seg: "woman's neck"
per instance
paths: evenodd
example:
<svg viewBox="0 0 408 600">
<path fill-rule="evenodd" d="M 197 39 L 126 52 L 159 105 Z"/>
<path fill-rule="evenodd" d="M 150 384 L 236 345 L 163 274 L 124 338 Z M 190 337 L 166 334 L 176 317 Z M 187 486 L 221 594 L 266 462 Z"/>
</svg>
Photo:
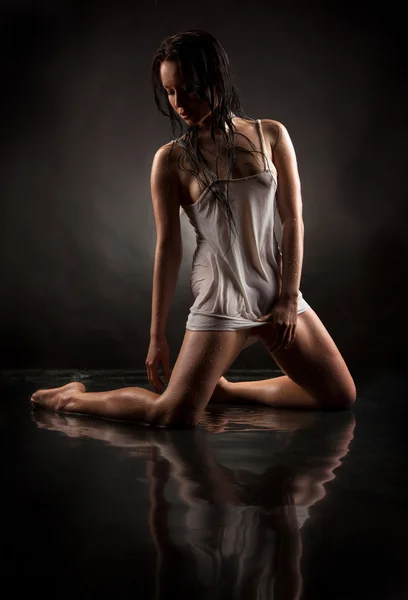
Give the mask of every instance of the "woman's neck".
<svg viewBox="0 0 408 600">
<path fill-rule="evenodd" d="M 202 122 L 197 125 L 198 130 L 199 134 L 203 137 L 210 136 L 211 129 L 212 117 L 211 112 Z M 221 130 L 218 122 L 214 120 L 214 132 L 215 136 L 221 136 L 223 132 Z M 227 132 L 229 128 L 228 123 L 224 120 L 224 125 Z M 231 112 L 229 117 L 232 119 L 236 118 L 235 114 Z"/>
</svg>

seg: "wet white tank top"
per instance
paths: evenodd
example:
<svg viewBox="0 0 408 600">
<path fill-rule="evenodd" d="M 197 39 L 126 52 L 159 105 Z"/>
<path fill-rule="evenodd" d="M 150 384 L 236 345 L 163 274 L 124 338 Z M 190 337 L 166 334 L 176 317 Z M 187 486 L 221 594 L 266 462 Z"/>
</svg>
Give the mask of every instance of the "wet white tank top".
<svg viewBox="0 0 408 600">
<path fill-rule="evenodd" d="M 235 223 L 235 228 L 229 236 L 229 226 L 225 210 L 212 192 L 213 183 L 226 184 L 225 180 L 219 180 L 213 172 L 212 180 L 194 204 L 180 206 L 180 215 L 184 211 L 195 231 L 197 246 L 193 256 L 190 286 L 194 300 L 185 327 L 190 330 L 233 330 L 264 325 L 254 320 L 270 311 L 279 294 L 281 276 L 279 257 L 282 245 L 282 227 L 275 201 L 278 182 L 276 166 L 268 159 L 260 118 L 256 120 L 262 150 L 265 154 L 263 171 L 247 177 L 229 180 L 229 200 Z M 310 307 L 299 290 L 298 314 Z M 177 142 L 183 146 L 182 139 Z"/>
</svg>

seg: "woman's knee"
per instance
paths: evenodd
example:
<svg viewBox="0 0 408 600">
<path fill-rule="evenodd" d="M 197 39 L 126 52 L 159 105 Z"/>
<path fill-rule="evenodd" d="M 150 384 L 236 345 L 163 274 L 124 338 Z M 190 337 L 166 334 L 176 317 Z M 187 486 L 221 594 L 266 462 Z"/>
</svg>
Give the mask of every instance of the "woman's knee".
<svg viewBox="0 0 408 600">
<path fill-rule="evenodd" d="M 168 386 L 154 404 L 150 418 L 152 425 L 168 427 L 175 426 L 193 426 L 197 424 L 201 415 L 209 401 L 220 378 L 240 352 L 249 334 L 244 329 L 233 332 L 205 331 L 194 332 L 187 330 L 184 340 L 172 372 Z"/>
<path fill-rule="evenodd" d="M 150 425 L 154 427 L 178 427 L 182 428 L 189 427 L 193 427 L 197 425 L 199 420 L 199 413 L 193 404 L 186 399 L 179 399 L 176 401 L 169 399 L 164 393 L 154 404 L 152 408 L 149 420 Z"/>
<path fill-rule="evenodd" d="M 357 393 L 355 383 L 351 377 L 349 381 L 336 385 L 331 385 L 329 390 L 320 394 L 320 403 L 324 409 L 324 407 L 338 409 L 348 409 L 352 407 L 356 400 Z"/>
<path fill-rule="evenodd" d="M 355 384 L 352 379 L 344 388 L 340 393 L 338 400 L 342 408 L 348 408 L 352 407 L 356 400 L 357 392 Z"/>
</svg>

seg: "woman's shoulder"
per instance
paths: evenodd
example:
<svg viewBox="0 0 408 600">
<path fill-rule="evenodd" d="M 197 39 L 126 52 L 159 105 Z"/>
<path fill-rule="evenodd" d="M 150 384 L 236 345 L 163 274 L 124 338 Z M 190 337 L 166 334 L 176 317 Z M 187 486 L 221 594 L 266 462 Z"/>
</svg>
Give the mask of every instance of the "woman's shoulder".
<svg viewBox="0 0 408 600">
<path fill-rule="evenodd" d="M 177 140 L 171 140 L 158 148 L 155 153 L 154 161 L 162 168 L 171 169 L 175 169 L 180 152 L 180 148 L 176 141 Z"/>
<path fill-rule="evenodd" d="M 171 140 L 158 148 L 157 153 L 160 153 L 169 156 L 174 152 L 178 152 L 176 151 L 179 150 L 180 146 L 179 142 L 183 143 L 182 142 L 182 138 L 178 138 L 178 139 Z"/>
<path fill-rule="evenodd" d="M 278 144 L 282 136 L 282 134 L 287 132 L 286 127 L 280 122 L 276 120 L 272 119 L 260 119 L 262 125 L 262 129 L 273 149 Z"/>
<path fill-rule="evenodd" d="M 178 167 L 178 161 L 180 154 L 180 148 L 172 141 L 164 144 L 157 149 L 153 159 L 151 173 L 151 180 L 166 182 L 166 185 L 174 185 L 176 188 L 180 186 L 181 181 L 180 176 L 180 170 Z"/>
</svg>

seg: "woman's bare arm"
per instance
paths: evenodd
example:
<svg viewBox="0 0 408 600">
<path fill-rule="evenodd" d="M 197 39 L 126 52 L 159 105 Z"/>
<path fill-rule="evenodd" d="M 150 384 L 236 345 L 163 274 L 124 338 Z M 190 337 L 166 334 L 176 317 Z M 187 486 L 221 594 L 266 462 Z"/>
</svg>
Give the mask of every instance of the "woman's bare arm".
<svg viewBox="0 0 408 600">
<path fill-rule="evenodd" d="M 278 122 L 269 120 L 270 127 L 274 129 L 274 135 L 271 130 L 271 136 L 276 142 L 272 145 L 273 151 L 273 160 L 278 173 L 278 187 L 276 197 L 277 208 L 282 224 L 282 279 L 281 298 L 285 300 L 298 299 L 303 262 L 304 242 L 304 226 L 303 221 L 301 187 L 294 147 L 289 134 L 285 126 Z"/>
<path fill-rule="evenodd" d="M 171 144 L 167 144 L 159 149 L 154 156 L 151 173 L 151 192 L 156 228 L 156 245 L 154 265 L 152 301 L 152 309 L 150 333 L 151 338 L 160 338 L 165 336 L 165 330 L 172 299 L 176 285 L 183 254 L 181 229 L 179 212 L 180 206 L 180 182 L 176 170 L 177 165 L 174 159 L 174 152 L 167 164 Z"/>
</svg>

